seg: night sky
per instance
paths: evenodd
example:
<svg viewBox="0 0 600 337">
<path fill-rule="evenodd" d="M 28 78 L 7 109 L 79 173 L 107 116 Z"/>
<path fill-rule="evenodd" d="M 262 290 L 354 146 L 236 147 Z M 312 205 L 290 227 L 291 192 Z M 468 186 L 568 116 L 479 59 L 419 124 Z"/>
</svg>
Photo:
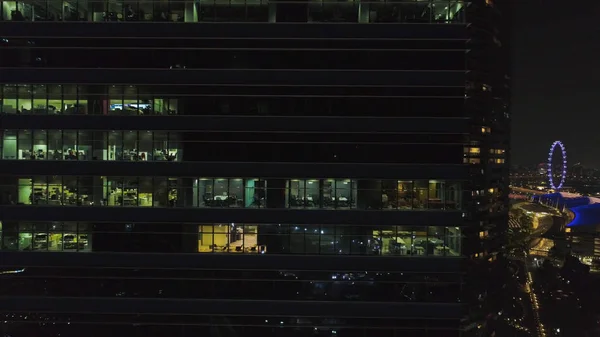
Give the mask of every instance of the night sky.
<svg viewBox="0 0 600 337">
<path fill-rule="evenodd" d="M 569 164 L 580 162 L 586 166 L 600 168 L 600 103 L 600 2 L 587 0 L 570 1 L 548 0 L 508 0 L 515 2 L 512 68 L 513 87 L 512 106 L 512 164 L 522 165 L 544 162 L 551 144 L 555 140 L 562 140 L 566 145 Z"/>
</svg>

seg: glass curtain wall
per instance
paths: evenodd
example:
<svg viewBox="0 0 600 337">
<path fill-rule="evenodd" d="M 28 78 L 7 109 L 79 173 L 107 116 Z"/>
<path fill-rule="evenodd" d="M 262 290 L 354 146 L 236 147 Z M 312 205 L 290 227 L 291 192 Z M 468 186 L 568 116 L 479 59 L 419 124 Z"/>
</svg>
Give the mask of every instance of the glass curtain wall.
<svg viewBox="0 0 600 337">
<path fill-rule="evenodd" d="M 175 235 L 179 238 L 188 235 L 198 242 L 197 251 L 201 253 L 277 254 L 356 255 L 420 257 L 460 257 L 462 253 L 463 230 L 459 227 L 427 226 L 401 226 L 356 225 L 274 224 L 217 223 L 197 224 L 197 233 L 153 231 L 153 224 L 139 223 L 121 224 L 93 224 L 86 222 L 36 222 L 0 223 L 0 247 L 5 250 L 68 251 L 91 251 L 93 247 L 92 242 L 95 235 L 106 238 L 119 228 L 117 237 L 125 243 L 128 236 L 133 239 L 139 232 L 150 237 L 170 236 Z M 159 246 L 155 251 L 161 251 Z"/>
<path fill-rule="evenodd" d="M 232 253 L 263 253 L 320 254 L 381 255 L 410 256 L 415 257 L 429 256 L 448 257 L 457 257 L 461 255 L 462 231 L 460 227 L 416 226 L 359 226 L 337 225 L 254 225 L 231 223 L 225 224 L 205 224 L 199 225 L 199 252 Z"/>
<path fill-rule="evenodd" d="M 306 3 L 292 2 L 276 2 L 265 0 L 207 0 L 191 1 L 173 0 L 157 2 L 153 1 L 132 1 L 114 2 L 102 0 L 76 0 L 65 2 L 51 0 L 44 2 L 0 1 L 0 19 L 6 21 L 82 21 L 115 23 L 126 22 L 243 22 L 313 22 L 408 23 L 456 23 L 465 22 L 465 0 L 450 0 L 358 1 L 351 0 L 335 1 L 312 0 Z"/>
<path fill-rule="evenodd" d="M 268 179 L 254 178 L 206 178 L 165 177 L 55 176 L 10 178 L 15 182 L 5 184 L 2 188 L 6 195 L 18 195 L 18 203 L 29 205 L 33 204 L 99 206 L 172 207 L 231 208 L 261 208 L 268 207 L 267 198 L 269 186 Z M 304 209 L 371 209 L 405 211 L 457 211 L 462 209 L 462 189 L 461 182 L 453 181 L 431 180 L 414 181 L 396 180 L 384 182 L 375 180 L 331 179 L 287 179 L 285 197 L 281 194 L 282 202 L 276 201 L 277 207 Z M 81 193 L 82 189 L 89 192 Z"/>
<path fill-rule="evenodd" d="M 0 95 L 1 99 L 0 112 L 4 114 L 64 115 L 85 115 L 89 114 L 104 115 L 137 115 L 141 116 L 160 115 L 178 115 L 178 99 L 174 97 L 167 97 L 153 93 L 153 89 L 146 87 L 112 85 L 114 86 L 84 85 L 38 84 L 34 85 L 24 84 L 2 84 L 0 88 Z"/>
<path fill-rule="evenodd" d="M 104 131 L 82 130 L 3 130 L 2 135 L 2 159 L 41 160 L 103 160 L 126 161 L 180 161 L 183 155 L 180 133 L 172 132 L 130 131 Z"/>
<path fill-rule="evenodd" d="M 4 250 L 43 251 L 50 251 L 55 252 L 59 251 L 72 252 L 88 252 L 92 251 L 92 227 L 89 223 L 81 222 L 33 222 L 7 223 L 3 224 L 0 222 L 0 247 Z"/>
</svg>

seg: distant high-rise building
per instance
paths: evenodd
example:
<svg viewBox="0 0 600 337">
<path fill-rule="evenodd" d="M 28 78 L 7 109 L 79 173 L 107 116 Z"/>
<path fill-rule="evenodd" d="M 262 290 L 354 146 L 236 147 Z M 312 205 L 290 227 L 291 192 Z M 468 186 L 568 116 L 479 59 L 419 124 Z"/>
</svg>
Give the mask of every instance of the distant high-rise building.
<svg viewBox="0 0 600 337">
<path fill-rule="evenodd" d="M 477 283 L 477 267 L 494 260 L 507 225 L 509 130 L 509 76 L 501 12 L 490 0 L 462 1 L 348 2 L 192 1 L 50 2 L 2 2 L 0 74 L 1 92 L 0 306 L 3 335 L 12 337 L 201 336 L 411 336 L 452 337 L 466 334 L 470 303 L 484 299 L 485 287 L 498 279 Z"/>
<path fill-rule="evenodd" d="M 548 163 L 539 163 L 537 167 L 537 172 L 541 175 L 543 176 L 547 175 L 548 169 Z"/>
<path fill-rule="evenodd" d="M 580 163 L 576 163 L 570 167 L 567 171 L 569 176 L 573 178 L 578 179 L 583 178 L 586 174 L 586 170 L 584 166 Z"/>
</svg>

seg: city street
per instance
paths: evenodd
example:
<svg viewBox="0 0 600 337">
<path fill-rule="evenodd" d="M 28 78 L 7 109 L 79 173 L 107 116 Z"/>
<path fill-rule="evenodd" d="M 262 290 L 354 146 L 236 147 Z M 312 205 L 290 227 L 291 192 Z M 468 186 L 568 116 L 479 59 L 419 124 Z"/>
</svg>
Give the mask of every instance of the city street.
<svg viewBox="0 0 600 337">
<path fill-rule="evenodd" d="M 524 313 L 523 325 L 535 336 L 541 337 L 554 336 L 558 336 L 556 330 L 552 330 L 553 326 L 547 324 L 546 321 L 550 317 L 546 314 L 542 314 L 542 306 L 540 297 L 542 294 L 538 292 L 535 286 L 536 268 L 541 265 L 543 258 L 548 256 L 548 252 L 554 245 L 553 241 L 542 236 L 551 229 L 555 222 L 553 218 L 560 214 L 555 210 L 546 206 L 538 204 L 526 202 L 521 202 L 512 206 L 513 208 L 522 211 L 531 218 L 528 251 L 522 253 L 523 255 L 513 257 L 512 264 L 518 268 L 516 273 L 512 274 L 516 281 L 521 285 L 524 295 L 525 300 L 519 302 L 522 304 Z M 528 225 L 523 222 L 518 220 L 513 226 L 513 230 L 517 230 Z"/>
<path fill-rule="evenodd" d="M 528 260 L 529 268 L 529 274 L 531 278 L 531 288 L 534 301 L 534 308 L 539 314 L 539 318 L 540 326 L 543 327 L 543 333 L 539 336 L 586 336 L 586 318 L 584 314 L 579 296 L 574 290 L 570 281 L 564 278 L 560 274 L 560 270 L 548 262 L 544 262 L 543 267 L 537 267 L 538 262 L 531 258 Z"/>
<path fill-rule="evenodd" d="M 522 311 L 522 318 L 520 322 L 523 329 L 528 332 L 528 336 L 546 336 L 542 334 L 541 324 L 539 316 L 539 308 L 537 300 L 531 290 L 531 282 L 525 260 L 523 259 L 511 259 L 511 268 L 514 270 L 513 275 L 513 281 L 516 287 L 516 291 L 512 298 L 513 303 L 520 306 Z"/>
</svg>

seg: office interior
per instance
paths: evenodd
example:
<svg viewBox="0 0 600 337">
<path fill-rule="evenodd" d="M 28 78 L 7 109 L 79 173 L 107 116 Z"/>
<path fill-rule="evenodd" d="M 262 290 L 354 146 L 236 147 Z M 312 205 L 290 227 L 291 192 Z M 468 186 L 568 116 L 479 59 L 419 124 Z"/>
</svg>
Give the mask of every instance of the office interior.
<svg viewBox="0 0 600 337">
<path fill-rule="evenodd" d="M 0 150 L 2 154 L 1 158 L 7 160 L 94 160 L 117 161 L 181 161 L 183 156 L 180 133 L 152 131 L 114 131 L 70 130 L 0 130 L 2 140 Z"/>
<path fill-rule="evenodd" d="M 461 227 L 421 226 L 356 226 L 334 225 L 263 225 L 231 223 L 199 225 L 199 252 L 228 253 L 251 253 L 261 254 L 270 253 L 311 254 L 389 255 L 400 256 L 432 256 L 457 257 L 461 255 L 462 233 Z"/>
<path fill-rule="evenodd" d="M 237 224 L 233 223 L 221 224 L 199 225 L 198 230 L 198 252 L 247 253 L 266 253 L 266 246 L 263 245 L 259 247 L 258 242 L 258 226 L 254 225 Z"/>
<path fill-rule="evenodd" d="M 233 94 L 231 90 L 215 87 L 198 87 L 183 85 L 144 85 L 34 84 L 0 84 L 0 114 L 65 115 L 81 114 L 92 115 L 162 116 L 167 115 L 239 115 L 350 116 L 374 116 L 383 117 L 414 116 L 414 114 L 404 114 L 411 111 L 429 116 L 454 116 L 462 104 L 453 97 L 457 94 L 454 90 L 446 93 L 448 97 L 441 97 L 435 100 L 413 98 L 407 101 L 407 97 L 381 97 L 376 100 L 367 96 L 332 96 L 318 87 L 301 89 L 287 88 L 283 91 L 276 93 L 268 87 L 236 88 Z M 219 62 L 218 68 L 227 67 L 223 55 L 213 54 L 222 52 L 228 57 L 239 56 L 248 60 L 241 63 L 256 63 L 255 59 L 269 59 L 276 56 L 275 51 L 253 50 L 226 54 L 224 50 L 214 50 L 209 54 Z M 441 93 L 439 88 L 432 92 L 429 88 L 413 88 L 410 92 L 426 90 L 417 96 L 428 96 Z M 311 61 L 320 62 L 322 54 L 310 52 Z M 406 109 L 387 109 L 391 105 L 405 106 Z M 189 42 L 191 48 L 195 48 L 197 42 Z M 481 133 L 490 133 L 489 126 Z M 413 109 L 406 105 L 418 104 Z M 165 57 L 165 65 L 169 64 Z"/>
<path fill-rule="evenodd" d="M 171 97 L 161 97 L 151 92 L 149 87 L 129 85 L 74 85 L 52 84 L 3 84 L 0 108 L 0 113 L 11 114 L 58 115 L 85 115 L 89 114 L 104 115 L 178 115 L 178 99 Z"/>
<path fill-rule="evenodd" d="M 422 163 L 459 163 L 464 146 L 459 143 L 446 143 L 441 140 L 437 143 L 410 143 L 412 135 L 405 136 L 408 142 L 395 144 L 380 142 L 359 142 L 360 146 L 355 145 L 352 134 L 348 134 L 344 141 L 328 146 L 322 145 L 330 142 L 330 133 L 298 133 L 286 134 L 280 133 L 217 131 L 176 132 L 140 130 L 55 130 L 61 126 L 53 125 L 53 129 L 43 129 L 41 124 L 38 129 L 30 130 L 0 129 L 0 146 L 1 158 L 5 160 L 69 160 L 92 161 L 100 160 L 113 161 L 165 161 L 226 162 L 318 162 Z M 401 151 L 403 156 L 389 156 L 389 151 Z M 159 123 L 153 129 L 160 128 Z"/>
<path fill-rule="evenodd" d="M 98 177 L 56 176 L 35 176 L 35 177 L 18 179 L 17 204 L 24 205 L 73 206 L 114 206 L 155 207 L 175 207 L 178 199 L 178 178 L 158 177 L 112 177 L 102 176 Z"/>
<path fill-rule="evenodd" d="M 257 178 L 214 178 L 111 176 L 40 176 L 30 177 L 4 177 L 2 204 L 68 206 L 118 206 L 143 207 L 254 208 L 330 209 L 415 210 L 461 210 L 463 188 L 460 181 L 430 180 L 365 180 L 343 179 L 279 179 Z"/>
<path fill-rule="evenodd" d="M 434 257 L 459 257 L 462 253 L 463 232 L 461 227 L 445 226 L 401 226 L 359 225 L 327 225 L 219 223 L 199 224 L 183 224 L 116 223 L 62 222 L 14 222 L 4 223 L 0 222 L 0 247 L 4 250 L 21 250 L 87 252 L 98 250 L 131 251 L 137 240 L 142 239 L 146 245 L 145 251 L 166 252 L 164 245 L 172 243 L 184 252 L 236 254 L 294 254 L 317 255 L 352 255 Z M 103 238 L 105 247 L 94 248 L 92 244 L 96 236 Z M 192 247 L 180 246 L 180 242 L 197 242 L 197 247 Z"/>
<path fill-rule="evenodd" d="M 417 0 L 393 2 L 389 1 L 368 1 L 348 0 L 335 2 L 331 1 L 313 0 L 306 3 L 281 3 L 265 0 L 227 0 L 173 1 L 131 1 L 115 2 L 100 0 L 76 0 L 71 1 L 49 0 L 42 2 L 2 1 L 1 19 L 5 21 L 80 21 L 103 22 L 254 22 L 342 22 L 375 23 L 379 22 L 398 23 L 457 23 L 465 21 L 465 0 Z"/>
<path fill-rule="evenodd" d="M 92 228 L 89 223 L 79 222 L 27 222 L 4 224 L 0 220 L 0 245 L 3 250 L 46 251 L 57 252 L 57 251 L 74 252 L 88 252 L 92 251 Z"/>
</svg>

